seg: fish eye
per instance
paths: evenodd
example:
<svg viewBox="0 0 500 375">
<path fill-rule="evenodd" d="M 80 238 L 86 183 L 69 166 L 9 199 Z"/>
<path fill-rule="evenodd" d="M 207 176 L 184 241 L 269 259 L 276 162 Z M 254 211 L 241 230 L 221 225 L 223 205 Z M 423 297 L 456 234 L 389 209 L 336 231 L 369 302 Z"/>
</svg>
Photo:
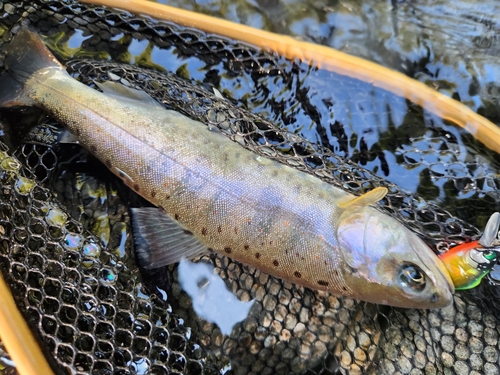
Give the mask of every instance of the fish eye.
<svg viewBox="0 0 500 375">
<path fill-rule="evenodd" d="M 400 271 L 398 277 L 399 281 L 402 285 L 407 286 L 414 290 L 419 292 L 423 290 L 426 284 L 426 280 L 424 272 L 417 266 L 408 264 L 403 266 Z"/>
</svg>

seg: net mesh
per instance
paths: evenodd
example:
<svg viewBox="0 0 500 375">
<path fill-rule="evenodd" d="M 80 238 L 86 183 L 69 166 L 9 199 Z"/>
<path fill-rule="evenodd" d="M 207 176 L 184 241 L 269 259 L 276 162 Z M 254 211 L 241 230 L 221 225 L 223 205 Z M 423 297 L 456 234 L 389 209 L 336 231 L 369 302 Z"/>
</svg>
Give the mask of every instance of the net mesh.
<svg viewBox="0 0 500 375">
<path fill-rule="evenodd" d="M 234 374 L 312 374 L 361 373 L 392 374 L 499 373 L 497 287 L 486 279 L 476 291 L 457 293 L 452 307 L 436 311 L 404 310 L 375 305 L 312 291 L 277 279 L 223 257 L 208 257 L 226 283 L 242 300 L 257 299 L 250 315 L 227 337 L 215 326 L 196 317 L 189 299 L 178 285 L 175 266 L 141 275 L 134 262 L 127 206 L 141 203 L 89 155 L 70 145 L 51 147 L 30 143 L 22 145 L 15 154 L 3 146 L 0 155 L 0 268 L 12 290 L 19 307 L 41 342 L 52 365 L 63 373 L 215 374 L 227 371 Z M 304 70 L 299 62 L 291 62 L 243 45 L 181 27 L 99 7 L 85 6 L 72 1 L 0 2 L 0 24 L 5 42 L 23 19 L 29 19 L 33 27 L 52 37 L 75 29 L 83 35 L 86 54 L 106 52 L 114 62 L 71 60 L 66 65 L 74 77 L 91 86 L 95 81 L 116 80 L 144 90 L 167 106 L 219 129 L 230 138 L 256 153 L 295 167 L 358 195 L 380 185 L 390 190 L 380 207 L 419 234 L 425 241 L 443 251 L 451 245 L 479 236 L 477 226 L 486 220 L 493 207 L 475 213 L 470 222 L 456 218 L 449 208 L 456 206 L 466 218 L 472 203 L 478 207 L 499 198 L 497 157 L 479 149 L 473 140 L 427 115 L 411 102 L 404 108 L 413 127 L 427 119 L 425 132 L 402 136 L 407 127 L 388 128 L 373 141 L 366 135 L 352 147 L 353 134 L 348 134 L 349 123 L 336 122 L 318 131 L 319 139 L 305 140 L 307 132 L 295 126 L 307 111 L 310 118 L 315 118 L 315 104 L 297 88 L 299 103 L 286 103 L 272 90 L 278 77 L 287 77 L 281 84 L 289 83 Z M 112 39 L 117 35 L 139 41 L 146 40 L 161 49 L 175 49 L 183 58 L 198 59 L 220 71 L 208 70 L 201 81 L 223 83 L 227 76 L 248 79 L 267 89 L 265 105 L 238 98 L 221 99 L 198 83 L 177 77 L 185 75 L 181 68 L 173 75 L 122 64 L 126 48 Z M 384 163 L 389 154 L 380 150 L 390 149 L 394 165 L 403 165 L 409 172 L 419 172 L 420 185 L 414 190 L 404 188 L 384 177 Z M 416 194 L 429 189 L 452 191 L 440 205 L 422 199 Z M 270 114 L 271 122 L 254 114 L 259 109 Z M 154 66 L 148 59 L 141 65 Z M 389 145 L 384 140 L 400 139 Z M 453 199 L 462 193 L 466 199 Z M 252 111 L 242 109 L 242 102 Z M 378 168 L 371 167 L 376 158 Z"/>
</svg>

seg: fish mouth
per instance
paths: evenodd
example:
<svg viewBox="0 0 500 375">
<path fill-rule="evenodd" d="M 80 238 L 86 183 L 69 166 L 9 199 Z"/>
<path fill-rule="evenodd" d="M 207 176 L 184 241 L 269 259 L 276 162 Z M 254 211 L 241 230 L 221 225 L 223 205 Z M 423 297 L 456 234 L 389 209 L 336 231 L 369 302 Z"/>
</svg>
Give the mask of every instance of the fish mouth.
<svg viewBox="0 0 500 375">
<path fill-rule="evenodd" d="M 455 290 L 454 284 L 443 262 L 436 256 L 437 268 L 438 272 L 434 272 L 435 277 L 434 284 L 435 292 L 431 298 L 431 302 L 435 305 L 436 308 L 441 308 L 449 306 L 453 300 L 453 294 Z M 446 285 L 448 287 L 445 289 L 440 286 Z"/>
<path fill-rule="evenodd" d="M 449 273 L 449 272 L 443 262 L 440 258 L 436 256 L 436 260 L 438 268 L 441 272 L 441 273 L 444 277 L 449 287 L 450 293 L 454 294 L 455 290 L 455 287 L 452 279 Z"/>
</svg>

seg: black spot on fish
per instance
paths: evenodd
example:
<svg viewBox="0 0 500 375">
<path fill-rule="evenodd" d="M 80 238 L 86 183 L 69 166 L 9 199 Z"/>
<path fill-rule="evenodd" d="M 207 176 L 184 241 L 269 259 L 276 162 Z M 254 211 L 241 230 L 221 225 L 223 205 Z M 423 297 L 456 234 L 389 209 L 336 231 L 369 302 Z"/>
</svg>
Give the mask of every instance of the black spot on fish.
<svg viewBox="0 0 500 375">
<path fill-rule="evenodd" d="M 297 271 L 295 271 L 294 274 L 295 277 L 300 278 L 302 277 L 301 273 Z"/>
<path fill-rule="evenodd" d="M 79 136 L 80 136 L 81 132 L 81 131 L 78 127 L 76 130 L 76 135 Z"/>
<path fill-rule="evenodd" d="M 179 221 L 180 217 L 180 215 L 176 213 L 174 216 L 175 220 Z"/>
<path fill-rule="evenodd" d="M 138 184 L 135 184 L 134 186 L 134 190 L 138 192 L 140 191 L 140 188 Z"/>
<path fill-rule="evenodd" d="M 90 151 L 95 153 L 97 151 L 97 147 L 94 145 L 92 145 L 88 148 L 90 148 Z"/>
<path fill-rule="evenodd" d="M 261 256 L 261 255 L 258 251 L 256 254 L 255 252 L 255 256 L 258 260 Z"/>
<path fill-rule="evenodd" d="M 125 176 L 123 172 L 121 171 L 119 171 L 119 177 L 124 178 Z"/>
<path fill-rule="evenodd" d="M 233 250 L 229 247 L 225 247 L 224 250 L 227 254 L 230 254 L 232 251 Z"/>
<path fill-rule="evenodd" d="M 184 230 L 184 234 L 188 235 L 192 235 L 193 233 L 192 232 L 188 230 Z"/>
<path fill-rule="evenodd" d="M 269 243 L 270 245 L 271 247 L 273 245 L 273 241 L 271 239 Z"/>
<path fill-rule="evenodd" d="M 157 191 L 153 190 L 151 192 L 151 196 L 153 199 L 156 195 L 156 192 Z"/>
<path fill-rule="evenodd" d="M 336 276 L 339 276 L 339 274 L 337 270 L 334 271 L 334 272 Z"/>
<path fill-rule="evenodd" d="M 201 231 L 201 233 L 204 237 L 207 233 L 207 230 L 204 226 Z"/>
<path fill-rule="evenodd" d="M 211 248 L 207 248 L 208 251 L 212 253 L 215 251 Z"/>
<path fill-rule="evenodd" d="M 274 259 L 276 260 L 273 260 L 273 265 L 276 267 L 280 266 L 279 265 L 279 264 L 278 260 Z"/>
<path fill-rule="evenodd" d="M 343 290 L 347 292 L 347 288 L 346 287 L 342 287 Z"/>
<path fill-rule="evenodd" d="M 106 163 L 105 163 L 107 167 L 111 169 L 112 168 L 112 164 L 111 160 L 107 159 L 109 160 L 106 160 Z"/>
<path fill-rule="evenodd" d="M 219 234 L 220 232 L 221 234 L 222 230 L 221 225 L 220 227 L 219 225 L 217 230 Z"/>
<path fill-rule="evenodd" d="M 167 195 L 166 194 L 165 199 L 169 200 L 167 199 L 170 199 L 170 195 Z"/>
<path fill-rule="evenodd" d="M 249 250 L 249 245 L 247 244 L 245 244 L 244 247 L 245 250 Z"/>
<path fill-rule="evenodd" d="M 234 229 L 235 234 L 238 234 L 238 229 L 236 226 Z"/>
<path fill-rule="evenodd" d="M 328 262 L 326 261 L 323 262 L 325 263 L 323 264 L 328 265 Z"/>
<path fill-rule="evenodd" d="M 322 286 L 327 286 L 330 284 L 326 281 L 322 280 L 318 280 L 317 283 Z"/>
</svg>

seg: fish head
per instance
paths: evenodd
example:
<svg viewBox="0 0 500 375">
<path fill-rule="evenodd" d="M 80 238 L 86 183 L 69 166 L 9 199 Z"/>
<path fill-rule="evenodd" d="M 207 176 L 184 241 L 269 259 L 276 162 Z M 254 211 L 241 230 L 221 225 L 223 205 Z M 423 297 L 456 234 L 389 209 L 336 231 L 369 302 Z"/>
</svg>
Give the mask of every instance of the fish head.
<svg viewBox="0 0 500 375">
<path fill-rule="evenodd" d="M 388 215 L 368 206 L 359 208 L 345 210 L 337 223 L 337 237 L 340 249 L 345 262 L 344 278 L 353 291 L 353 297 L 376 303 L 408 308 L 422 308 L 426 309 L 446 307 L 452 303 L 454 284 L 444 264 L 424 242 L 400 223 Z"/>
</svg>

